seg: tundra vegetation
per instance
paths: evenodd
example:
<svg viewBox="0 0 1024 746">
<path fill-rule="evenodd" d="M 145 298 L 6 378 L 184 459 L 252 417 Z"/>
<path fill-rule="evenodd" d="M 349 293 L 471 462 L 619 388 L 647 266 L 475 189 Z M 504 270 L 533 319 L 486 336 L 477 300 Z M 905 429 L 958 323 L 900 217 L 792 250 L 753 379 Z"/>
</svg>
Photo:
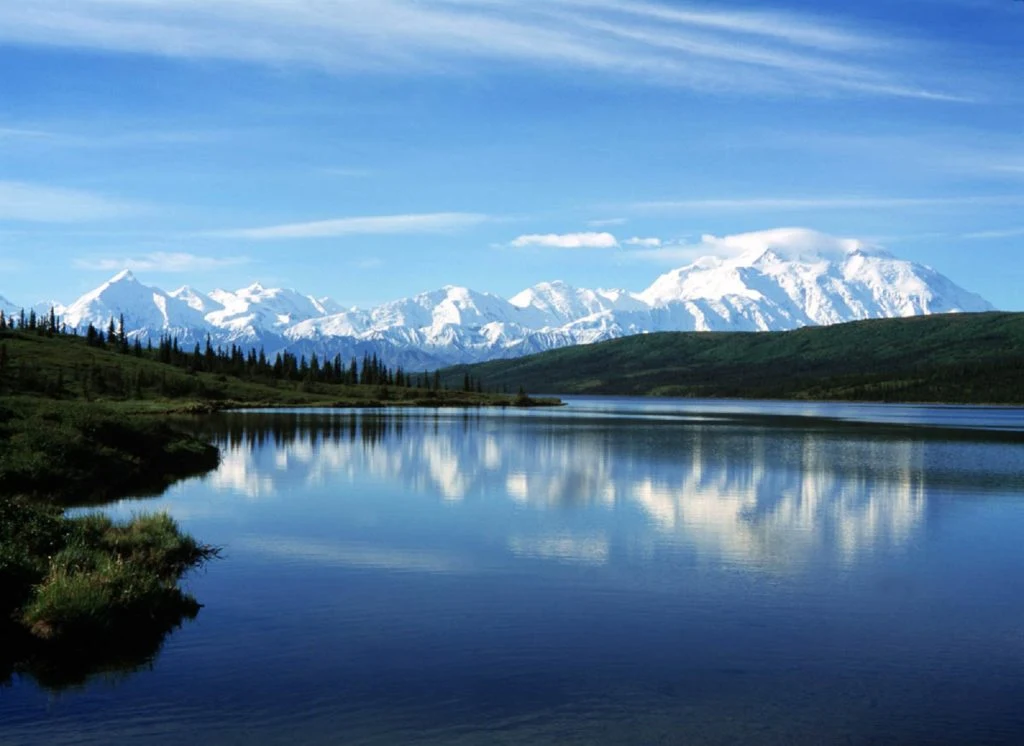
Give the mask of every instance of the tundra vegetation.
<svg viewBox="0 0 1024 746">
<path fill-rule="evenodd" d="M 900 402 L 1024 405 L 1024 313 L 991 312 L 937 315 L 897 319 L 871 320 L 784 332 L 664 333 L 638 335 L 595 344 L 560 349 L 522 358 L 455 367 L 442 371 L 442 380 L 450 384 L 468 375 L 492 388 L 521 384 L 533 392 L 565 394 Z"/>
<path fill-rule="evenodd" d="M 128 495 L 159 494 L 173 482 L 217 467 L 219 451 L 199 435 L 193 415 L 227 408 L 413 405 L 440 406 L 526 406 L 541 403 L 528 397 L 484 392 L 478 381 L 466 375 L 457 388 L 446 389 L 437 373 L 412 375 L 369 357 L 343 365 L 340 359 L 324 362 L 281 354 L 270 360 L 260 351 L 242 352 L 241 348 L 183 350 L 171 336 L 146 345 L 125 335 L 123 322 L 111 321 L 106 331 L 68 332 L 53 313 L 41 318 L 32 313 L 8 320 L 0 311 L 0 681 L 19 671 L 50 687 L 73 686 L 96 674 L 114 674 L 145 665 L 157 654 L 167 633 L 197 613 L 201 604 L 180 586 L 184 576 L 218 556 L 218 549 L 188 536 L 168 515 L 141 515 L 120 524 L 100 514 L 65 514 L 65 508 L 97 505 Z"/>
</svg>

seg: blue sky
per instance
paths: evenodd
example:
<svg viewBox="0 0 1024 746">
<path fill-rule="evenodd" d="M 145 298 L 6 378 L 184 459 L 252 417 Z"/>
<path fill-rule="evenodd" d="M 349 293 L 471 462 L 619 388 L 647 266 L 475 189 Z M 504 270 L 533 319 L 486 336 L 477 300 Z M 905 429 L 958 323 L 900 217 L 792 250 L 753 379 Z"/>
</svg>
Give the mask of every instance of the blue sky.
<svg viewBox="0 0 1024 746">
<path fill-rule="evenodd" d="M 145 282 L 163 287 L 238 288 L 258 280 L 365 306 L 453 283 L 508 296 L 538 281 L 561 279 L 576 285 L 642 289 L 661 273 L 705 251 L 700 238 L 796 225 L 882 244 L 899 256 L 929 264 L 1005 309 L 1024 310 L 1024 6 L 1019 0 L 866 0 L 855 2 L 698 3 L 650 0 L 34 0 L 0 6 L 0 295 L 23 304 L 51 297 L 67 302 L 127 265 Z"/>
</svg>

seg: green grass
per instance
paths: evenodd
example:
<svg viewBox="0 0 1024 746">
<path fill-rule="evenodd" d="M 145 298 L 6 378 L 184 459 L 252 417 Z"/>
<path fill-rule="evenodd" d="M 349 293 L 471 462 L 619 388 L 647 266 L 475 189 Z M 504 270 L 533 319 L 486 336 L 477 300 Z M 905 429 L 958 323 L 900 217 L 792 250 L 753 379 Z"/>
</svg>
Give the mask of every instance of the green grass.
<svg viewBox="0 0 1024 746">
<path fill-rule="evenodd" d="M 451 368 L 441 372 L 445 381 L 460 381 L 467 371 L 487 387 L 522 386 L 539 393 L 800 399 L 1024 404 L 1024 313 L 987 313 L 942 315 L 889 320 L 877 320 L 775 333 L 662 333 L 635 336 L 597 344 L 562 349 L 518 359 Z"/>
<path fill-rule="evenodd" d="M 105 404 L 129 413 L 205 412 L 228 408 L 334 406 L 374 407 L 379 406 L 517 406 L 525 404 L 514 396 L 462 390 L 462 379 L 449 390 L 432 391 L 413 387 L 330 384 L 307 381 L 272 380 L 205 372 L 193 372 L 160 362 L 146 354 L 139 357 L 100 347 L 89 346 L 83 337 L 66 335 L 47 336 L 28 331 L 0 331 L 0 344 L 5 362 L 0 369 L 0 397 L 16 396 L 51 401 L 75 401 Z"/>
<path fill-rule="evenodd" d="M 59 506 L 97 504 L 127 495 L 158 494 L 176 480 L 217 467 L 219 451 L 195 433 L 198 424 L 183 417 L 228 408 L 413 405 L 426 406 L 527 406 L 542 403 L 531 399 L 463 391 L 258 379 L 185 369 L 157 361 L 156 356 L 87 345 L 85 338 L 44 333 L 0 331 L 0 682 L 17 672 L 29 674 L 43 685 L 59 689 L 81 683 L 96 674 L 113 675 L 145 665 L 157 654 L 168 632 L 197 613 L 200 605 L 178 586 L 184 574 L 215 556 L 217 551 L 183 534 L 168 516 L 143 516 L 119 525 L 100 515 L 67 518 Z"/>
<path fill-rule="evenodd" d="M 126 523 L 117 523 L 100 514 L 68 518 L 57 507 L 0 497 L 0 635 L 9 659 L 53 658 L 54 653 L 74 657 L 117 648 L 126 640 L 158 638 L 197 612 L 199 606 L 195 599 L 181 590 L 178 584 L 183 575 L 217 556 L 219 551 L 184 534 L 168 515 L 141 515 Z"/>
<path fill-rule="evenodd" d="M 43 401 L 18 398 L 0 403 L 0 494 L 19 495 L 71 504 L 88 504 L 129 494 L 156 494 L 178 479 L 217 467 L 219 455 L 214 446 L 174 427 L 164 419 L 128 415 L 116 408 L 99 404 Z"/>
</svg>

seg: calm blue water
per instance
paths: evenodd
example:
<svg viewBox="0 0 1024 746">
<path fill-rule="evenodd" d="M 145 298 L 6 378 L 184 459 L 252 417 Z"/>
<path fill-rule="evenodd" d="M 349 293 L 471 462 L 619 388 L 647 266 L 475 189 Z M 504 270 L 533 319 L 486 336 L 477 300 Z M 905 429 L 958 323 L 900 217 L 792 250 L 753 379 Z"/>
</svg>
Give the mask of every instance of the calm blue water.
<svg viewBox="0 0 1024 746">
<path fill-rule="evenodd" d="M 133 673 L 98 678 L 76 690 L 52 693 L 25 678 L 0 691 L 0 743 L 431 743 L 1024 743 L 1024 437 L 1024 409 L 777 404 L 573 399 L 565 410 L 228 414 L 205 424 L 225 450 L 218 472 L 179 484 L 157 500 L 119 502 L 110 513 L 167 510 L 199 538 L 226 547 L 226 558 L 188 580 L 205 607 L 197 619 L 172 634 L 151 666 Z"/>
</svg>

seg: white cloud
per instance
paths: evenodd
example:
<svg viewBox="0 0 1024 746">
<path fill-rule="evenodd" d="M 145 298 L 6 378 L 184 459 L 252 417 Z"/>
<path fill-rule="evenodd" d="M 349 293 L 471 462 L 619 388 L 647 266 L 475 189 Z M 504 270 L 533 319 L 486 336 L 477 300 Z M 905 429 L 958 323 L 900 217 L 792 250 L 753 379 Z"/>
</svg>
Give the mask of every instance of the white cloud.
<svg viewBox="0 0 1024 746">
<path fill-rule="evenodd" d="M 708 257 L 725 260 L 751 253 L 759 253 L 769 250 L 785 258 L 794 259 L 802 257 L 841 257 L 854 250 L 878 253 L 883 250 L 871 241 L 852 238 L 837 237 L 807 228 L 791 227 L 751 232 L 720 237 L 705 235 L 696 241 L 688 242 L 665 243 L 655 248 L 645 248 L 628 252 L 629 257 L 670 264 L 688 263 Z"/>
<path fill-rule="evenodd" d="M 0 127 L 0 140 L 13 139 L 49 139 L 54 137 L 53 133 L 42 130 L 34 129 L 6 127 Z"/>
<path fill-rule="evenodd" d="M 531 66 L 629 77 L 651 83 L 711 90 L 751 90 L 800 95 L 841 92 L 924 98 L 945 98 L 905 70 L 921 69 L 921 77 L 933 73 L 919 64 L 920 50 L 910 44 L 796 12 L 702 9 L 662 1 L 584 0 L 366 0 L 176 0 L 168 3 L 151 0 L 34 0 L 30 3 L 0 3 L 0 42 L 97 49 L 183 58 L 215 58 L 271 65 L 299 65 L 335 71 L 371 71 L 462 74 L 468 63 L 481 62 L 505 66 Z"/>
<path fill-rule="evenodd" d="M 615 236 L 606 232 L 585 232 L 581 233 L 561 234 L 534 234 L 519 236 L 510 243 L 514 248 L 539 247 L 569 249 L 585 249 L 589 248 L 600 249 L 615 248 L 619 245 Z"/>
<path fill-rule="evenodd" d="M 66 223 L 105 220 L 123 217 L 145 211 L 142 206 L 89 192 L 14 181 L 0 181 L 0 220 L 13 221 L 53 223 Z"/>
<path fill-rule="evenodd" d="M 993 239 L 1010 238 L 1024 236 L 1024 227 L 1020 228 L 1016 228 L 997 230 L 992 230 L 975 232 L 963 234 L 961 237 L 967 239 Z"/>
<path fill-rule="evenodd" d="M 618 217 L 620 218 L 597 219 L 588 221 L 587 223 L 588 227 L 596 228 L 620 226 L 628 223 L 629 222 L 628 218 Z"/>
<path fill-rule="evenodd" d="M 248 257 L 208 257 L 185 253 L 156 252 L 135 257 L 115 258 L 86 258 L 75 260 L 74 265 L 79 269 L 108 271 L 118 271 L 124 269 L 157 273 L 179 273 L 207 271 L 230 266 L 238 266 L 249 262 Z"/>
<path fill-rule="evenodd" d="M 481 224 L 489 219 L 485 214 L 455 213 L 414 214 L 364 217 L 355 217 L 254 228 L 218 231 L 210 234 L 221 237 L 259 240 L 315 238 L 351 235 L 391 235 L 451 232 Z"/>
<path fill-rule="evenodd" d="M 654 237 L 646 238 L 634 237 L 626 240 L 624 243 L 629 246 L 634 246 L 650 248 L 657 248 L 662 246 L 663 242 L 660 238 Z"/>
</svg>

